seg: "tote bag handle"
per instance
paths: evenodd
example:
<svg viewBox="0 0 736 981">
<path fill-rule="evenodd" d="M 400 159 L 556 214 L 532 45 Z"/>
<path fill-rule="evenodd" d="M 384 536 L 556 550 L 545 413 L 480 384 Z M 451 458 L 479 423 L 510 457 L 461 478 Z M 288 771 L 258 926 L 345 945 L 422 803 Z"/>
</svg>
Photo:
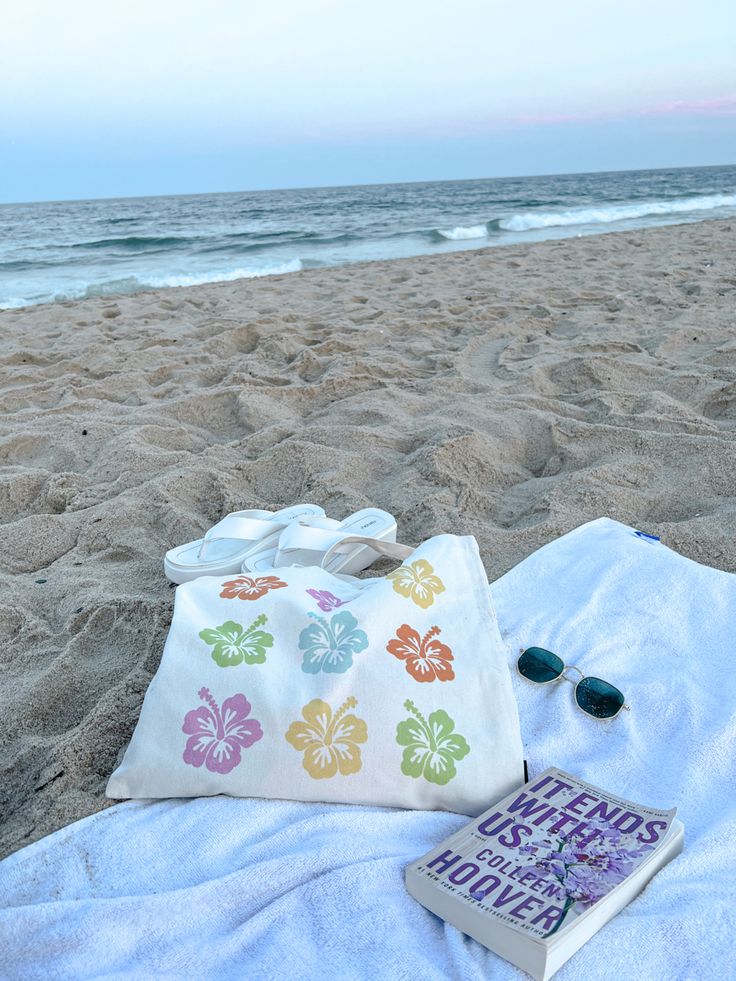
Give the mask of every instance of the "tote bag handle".
<svg viewBox="0 0 736 981">
<path fill-rule="evenodd" d="M 368 546 L 380 554 L 400 562 L 407 558 L 414 552 L 415 548 L 398 543 L 392 543 L 369 537 L 355 536 L 348 536 L 335 543 L 324 553 L 320 567 L 325 568 L 330 558 L 334 556 L 345 544 L 362 544 Z"/>
</svg>

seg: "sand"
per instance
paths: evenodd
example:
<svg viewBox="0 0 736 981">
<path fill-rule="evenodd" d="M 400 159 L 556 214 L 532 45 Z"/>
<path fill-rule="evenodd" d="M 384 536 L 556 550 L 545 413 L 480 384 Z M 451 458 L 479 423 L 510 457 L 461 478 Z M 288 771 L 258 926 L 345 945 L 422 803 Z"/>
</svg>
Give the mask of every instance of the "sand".
<svg viewBox="0 0 736 981">
<path fill-rule="evenodd" d="M 441 531 L 476 535 L 490 578 L 497 577 L 539 546 L 588 520 L 605 514 L 653 533 L 695 560 L 736 572 L 736 233 L 730 220 L 296 273 L 278 277 L 36 307 L 0 313 L 0 437 L 3 593 L 0 704 L 0 856 L 108 805 L 103 788 L 134 727 L 144 693 L 160 657 L 175 594 L 161 571 L 165 549 L 194 538 L 229 510 L 313 501 L 338 518 L 371 503 L 391 510 L 398 518 L 400 539 L 412 544 Z"/>
</svg>

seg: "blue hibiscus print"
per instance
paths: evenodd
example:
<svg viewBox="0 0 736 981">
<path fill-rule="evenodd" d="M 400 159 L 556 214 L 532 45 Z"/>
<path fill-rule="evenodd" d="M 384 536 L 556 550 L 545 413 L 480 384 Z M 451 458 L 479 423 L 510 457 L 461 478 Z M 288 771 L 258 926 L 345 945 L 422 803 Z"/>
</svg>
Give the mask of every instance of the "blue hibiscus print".
<svg viewBox="0 0 736 981">
<path fill-rule="evenodd" d="M 302 667 L 303 672 L 316 674 L 322 671 L 328 673 L 343 673 L 352 666 L 354 654 L 364 650 L 368 645 L 368 638 L 365 632 L 359 628 L 356 618 L 347 610 L 333 616 L 330 620 L 313 614 L 309 614 L 315 622 L 302 630 L 299 640 L 299 649 L 304 652 Z"/>
</svg>

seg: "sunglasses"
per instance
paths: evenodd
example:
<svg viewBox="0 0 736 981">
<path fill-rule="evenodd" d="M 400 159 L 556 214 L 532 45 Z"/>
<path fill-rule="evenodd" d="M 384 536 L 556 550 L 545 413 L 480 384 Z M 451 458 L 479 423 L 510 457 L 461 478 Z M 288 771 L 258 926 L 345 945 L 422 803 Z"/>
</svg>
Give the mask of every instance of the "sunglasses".
<svg viewBox="0 0 736 981">
<path fill-rule="evenodd" d="M 560 657 L 548 650 L 538 647 L 531 647 L 521 650 L 517 663 L 517 671 L 524 678 L 536 684 L 546 684 L 562 679 L 574 685 L 574 695 L 577 706 L 585 713 L 597 719 L 611 719 L 616 717 L 622 709 L 629 711 L 630 707 L 625 701 L 623 693 L 613 685 L 596 677 L 586 677 L 580 669 L 573 665 L 566 665 Z M 569 678 L 565 672 L 573 669 L 581 675 L 579 680 Z"/>
</svg>

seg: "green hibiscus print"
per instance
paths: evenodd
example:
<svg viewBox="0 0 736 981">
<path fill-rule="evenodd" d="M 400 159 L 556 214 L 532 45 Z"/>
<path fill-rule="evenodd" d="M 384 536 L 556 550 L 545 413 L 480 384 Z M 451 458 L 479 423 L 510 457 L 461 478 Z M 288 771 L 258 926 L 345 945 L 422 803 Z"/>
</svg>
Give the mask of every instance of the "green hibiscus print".
<svg viewBox="0 0 736 981">
<path fill-rule="evenodd" d="M 401 770 L 406 776 L 417 778 L 423 776 L 427 781 L 440 785 L 445 785 L 456 776 L 455 762 L 464 758 L 470 751 L 470 747 L 463 736 L 454 731 L 455 721 L 442 709 L 431 713 L 427 722 L 410 699 L 403 704 L 414 717 L 397 724 L 397 743 L 405 748 L 402 761 Z"/>
<path fill-rule="evenodd" d="M 267 621 L 267 615 L 259 615 L 247 629 L 233 621 L 227 621 L 217 628 L 201 630 L 199 636 L 205 643 L 212 646 L 211 657 L 221 667 L 235 666 L 243 663 L 250 664 L 261 663 L 266 660 L 266 650 L 273 646 L 274 640 L 272 635 L 260 629 Z"/>
<path fill-rule="evenodd" d="M 368 638 L 365 632 L 358 628 L 358 622 L 350 612 L 344 611 L 332 617 L 329 621 L 312 613 L 308 614 L 316 622 L 302 630 L 299 639 L 299 649 L 304 652 L 302 670 L 307 673 L 343 673 L 353 665 L 353 654 L 363 651 L 368 645 Z"/>
</svg>

